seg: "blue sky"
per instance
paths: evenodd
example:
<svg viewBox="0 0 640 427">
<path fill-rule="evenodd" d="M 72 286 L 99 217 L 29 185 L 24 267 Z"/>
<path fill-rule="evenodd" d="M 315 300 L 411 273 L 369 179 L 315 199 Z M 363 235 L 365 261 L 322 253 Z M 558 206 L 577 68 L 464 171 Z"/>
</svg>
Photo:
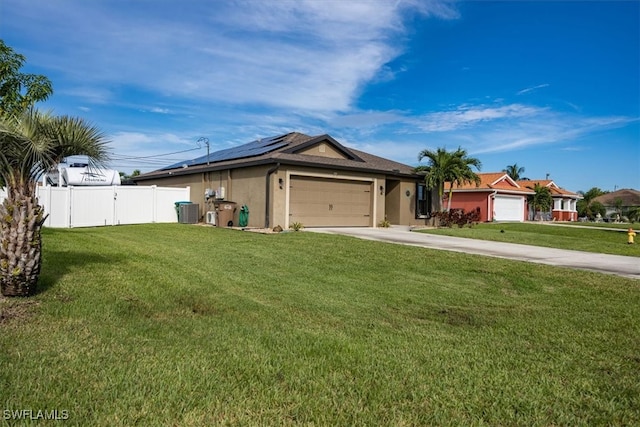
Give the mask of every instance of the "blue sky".
<svg viewBox="0 0 640 427">
<path fill-rule="evenodd" d="M 113 167 L 129 173 L 135 168 L 148 171 L 207 153 L 199 138 L 208 138 L 212 151 L 291 131 L 315 135 L 327 133 L 345 145 L 411 165 L 418 165 L 417 154 L 424 149 L 463 147 L 483 162 L 482 172 L 497 172 L 516 162 L 530 179 L 543 179 L 547 174 L 559 185 L 570 190 L 640 188 L 640 1 L 398 1 L 279 0 L 275 1 L 127 0 L 0 0 L 0 38 L 28 59 L 25 71 L 47 75 L 54 84 L 54 95 L 40 107 L 85 118 L 99 126 L 112 141 Z"/>
</svg>

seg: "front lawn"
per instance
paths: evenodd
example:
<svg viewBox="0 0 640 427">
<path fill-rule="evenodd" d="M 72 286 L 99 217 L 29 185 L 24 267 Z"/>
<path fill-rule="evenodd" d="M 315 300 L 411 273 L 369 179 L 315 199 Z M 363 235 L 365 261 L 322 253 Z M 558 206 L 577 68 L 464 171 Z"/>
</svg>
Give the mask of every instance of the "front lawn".
<svg viewBox="0 0 640 427">
<path fill-rule="evenodd" d="M 0 299 L 0 393 L 4 412 L 26 410 L 68 411 L 67 426 L 164 425 L 189 426 L 218 425 L 636 425 L 640 423 L 640 281 L 595 273 L 363 240 L 342 236 L 302 232 L 270 235 L 178 224 L 45 231 L 41 293 L 30 299 Z"/>
<path fill-rule="evenodd" d="M 427 229 L 418 231 L 426 233 L 504 242 L 582 251 L 608 254 L 640 257 L 640 230 L 636 230 L 636 245 L 627 245 L 627 227 L 619 231 L 607 230 L 597 227 L 588 228 L 530 223 L 480 223 L 470 227 L 459 228 L 455 226 L 451 228 Z"/>
</svg>

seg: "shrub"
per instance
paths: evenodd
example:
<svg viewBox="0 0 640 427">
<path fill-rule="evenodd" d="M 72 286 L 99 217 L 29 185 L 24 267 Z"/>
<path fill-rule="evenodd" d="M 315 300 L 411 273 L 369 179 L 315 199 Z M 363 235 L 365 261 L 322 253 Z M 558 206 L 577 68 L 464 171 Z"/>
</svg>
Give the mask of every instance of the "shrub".
<svg viewBox="0 0 640 427">
<path fill-rule="evenodd" d="M 385 228 L 389 228 L 391 225 L 390 221 L 385 217 L 385 219 L 384 220 L 379 222 L 378 227 Z"/>
<path fill-rule="evenodd" d="M 471 211 L 467 212 L 462 209 L 452 209 L 448 211 L 440 212 L 436 212 L 432 214 L 439 222 L 439 226 L 451 228 L 454 224 L 461 228 L 467 225 L 471 226 L 480 221 L 480 208 L 478 207 Z"/>
<path fill-rule="evenodd" d="M 302 223 L 298 222 L 292 222 L 294 223 L 290 224 L 290 228 L 294 231 L 299 231 L 303 229 L 304 227 Z"/>
</svg>

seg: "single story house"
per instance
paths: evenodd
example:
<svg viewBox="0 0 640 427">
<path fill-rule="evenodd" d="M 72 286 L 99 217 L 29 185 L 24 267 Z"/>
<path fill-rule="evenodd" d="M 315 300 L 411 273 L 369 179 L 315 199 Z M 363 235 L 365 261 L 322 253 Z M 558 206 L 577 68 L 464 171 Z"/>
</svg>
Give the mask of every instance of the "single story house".
<svg viewBox="0 0 640 427">
<path fill-rule="evenodd" d="M 553 202 L 550 212 L 543 213 L 543 219 L 562 221 L 577 221 L 576 202 L 582 196 L 561 188 L 550 180 L 523 180 L 515 181 L 506 174 L 501 172 L 499 173 L 479 173 L 480 184 L 468 183 L 458 187 L 454 186 L 452 199 L 451 208 L 463 208 L 466 212 L 480 207 L 481 221 L 522 221 L 535 219 L 536 212 L 529 206 L 528 196 L 535 194 L 534 189 L 536 184 L 549 188 L 552 196 Z M 442 206 L 447 206 L 446 194 Z M 445 190 L 450 186 L 447 182 Z"/>
<path fill-rule="evenodd" d="M 480 221 L 484 222 L 497 221 L 525 221 L 527 212 L 527 196 L 534 194 L 533 190 L 520 185 L 504 173 L 477 173 L 481 184 L 468 183 L 458 187 L 454 185 L 451 203 L 451 209 L 463 209 L 468 212 L 480 207 Z M 443 200 L 443 207 L 447 207 L 449 183 L 445 184 L 445 200 Z"/>
<path fill-rule="evenodd" d="M 549 188 L 553 201 L 551 211 L 546 213 L 544 219 L 559 221 L 578 221 L 577 208 L 577 201 L 583 197 L 578 194 L 559 187 L 553 180 L 524 180 L 517 183 L 522 187 L 533 189 L 536 184 Z M 533 220 L 536 214 L 533 210 L 529 208 L 528 219 Z"/>
<path fill-rule="evenodd" d="M 601 203 L 606 208 L 606 216 L 609 217 L 619 213 L 618 209 L 623 213 L 632 208 L 640 208 L 640 191 L 633 189 L 621 189 L 616 191 L 604 194 L 593 199 L 593 201 Z"/>
<path fill-rule="evenodd" d="M 427 223 L 431 209 L 432 191 L 425 188 L 423 178 L 414 173 L 413 167 L 346 147 L 328 135 L 310 136 L 292 131 L 286 134 L 258 140 L 134 177 L 135 182 L 147 185 L 191 187 L 191 202 L 199 204 L 200 218 L 205 220 L 214 210 L 218 200 L 234 201 L 237 205 L 232 222 L 237 225 L 241 205 L 247 205 L 249 212 L 248 227 L 271 228 L 279 225 L 286 229 L 296 221 L 307 227 L 340 226 L 376 226 L 386 218 L 391 224 L 406 225 L 423 225 Z"/>
</svg>

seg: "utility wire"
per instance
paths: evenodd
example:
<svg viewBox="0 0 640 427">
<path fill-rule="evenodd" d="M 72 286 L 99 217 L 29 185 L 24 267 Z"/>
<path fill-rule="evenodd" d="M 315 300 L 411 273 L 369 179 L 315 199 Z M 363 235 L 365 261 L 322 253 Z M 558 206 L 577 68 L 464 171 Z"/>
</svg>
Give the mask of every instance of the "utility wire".
<svg viewBox="0 0 640 427">
<path fill-rule="evenodd" d="M 134 156 L 118 155 L 114 155 L 112 158 L 116 160 L 131 160 L 146 159 L 150 159 L 172 155 L 198 150 L 200 150 L 202 147 L 195 148 L 184 150 L 168 153 L 155 155 L 143 156 Z"/>
</svg>

